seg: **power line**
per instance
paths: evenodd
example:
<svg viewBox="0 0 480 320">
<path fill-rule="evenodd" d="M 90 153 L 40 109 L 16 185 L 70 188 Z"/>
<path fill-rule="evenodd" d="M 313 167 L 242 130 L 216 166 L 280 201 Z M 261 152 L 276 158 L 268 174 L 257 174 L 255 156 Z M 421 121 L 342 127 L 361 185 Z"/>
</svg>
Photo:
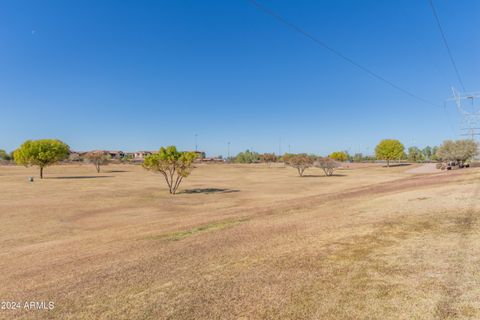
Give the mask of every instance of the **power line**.
<svg viewBox="0 0 480 320">
<path fill-rule="evenodd" d="M 433 14 L 442 37 L 444 45 L 445 45 L 447 51 L 451 62 L 459 82 L 462 87 L 463 91 L 466 91 L 465 87 L 459 72 L 456 64 L 449 46 L 444 32 L 441 23 L 434 5 L 433 0 L 428 0 L 429 3 Z"/>
<path fill-rule="evenodd" d="M 290 22 L 270 9 L 262 5 L 255 0 L 247 0 L 251 3 L 257 8 L 262 11 L 268 14 L 280 22 L 311 40 L 318 45 L 336 55 L 342 59 L 358 68 L 373 77 L 383 82 L 397 90 L 411 97 L 424 103 L 439 108 L 443 107 L 419 96 L 399 86 L 373 71 L 350 58 L 345 55 L 339 51 L 333 48 L 293 23 Z"/>
</svg>

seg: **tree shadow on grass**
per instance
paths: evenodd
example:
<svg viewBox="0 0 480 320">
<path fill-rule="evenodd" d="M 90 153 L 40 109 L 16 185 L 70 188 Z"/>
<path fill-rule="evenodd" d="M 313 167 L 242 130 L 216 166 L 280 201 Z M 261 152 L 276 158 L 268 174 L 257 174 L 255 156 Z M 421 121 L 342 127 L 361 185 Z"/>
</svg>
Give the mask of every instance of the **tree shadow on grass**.
<svg viewBox="0 0 480 320">
<path fill-rule="evenodd" d="M 62 176 L 60 177 L 46 177 L 43 179 L 89 179 L 106 178 L 111 178 L 115 176 Z"/>
<path fill-rule="evenodd" d="M 111 173 L 121 173 L 130 172 L 132 171 L 122 170 L 106 170 L 102 172 Z"/>
<path fill-rule="evenodd" d="M 410 166 L 413 164 L 409 163 L 392 163 L 391 162 L 390 167 L 397 167 Z M 387 167 L 386 163 L 385 165 L 381 166 L 383 167 Z"/>
<path fill-rule="evenodd" d="M 333 177 L 343 177 L 347 175 L 341 174 L 335 174 L 328 176 L 327 176 L 323 174 L 316 175 L 312 174 L 307 174 L 309 175 L 304 175 L 301 177 L 313 178 L 317 178 L 315 177 L 319 178 L 324 177 L 324 178 Z"/>
<path fill-rule="evenodd" d="M 197 188 L 195 189 L 188 189 L 184 190 L 181 192 L 179 193 L 192 194 L 198 194 L 202 193 L 203 194 L 222 193 L 230 193 L 239 192 L 240 190 L 233 189 L 219 188 Z"/>
</svg>

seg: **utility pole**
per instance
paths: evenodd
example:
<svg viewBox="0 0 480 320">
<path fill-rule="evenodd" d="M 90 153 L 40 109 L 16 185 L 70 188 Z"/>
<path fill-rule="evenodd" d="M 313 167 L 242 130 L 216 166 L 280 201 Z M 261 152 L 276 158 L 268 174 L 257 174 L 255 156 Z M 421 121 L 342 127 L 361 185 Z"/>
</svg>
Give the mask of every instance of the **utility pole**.
<svg viewBox="0 0 480 320">
<path fill-rule="evenodd" d="M 195 150 L 197 153 L 198 149 L 198 145 L 197 140 L 198 134 L 195 133 Z"/>
<path fill-rule="evenodd" d="M 281 138 L 279 138 L 279 151 L 278 155 L 281 156 L 281 150 L 282 152 L 281 147 Z"/>
<path fill-rule="evenodd" d="M 290 155 L 291 151 L 291 146 L 289 143 L 288 148 L 288 152 Z"/>
<path fill-rule="evenodd" d="M 230 157 L 230 142 L 227 142 L 227 161 Z"/>
<path fill-rule="evenodd" d="M 480 93 L 461 93 L 456 90 L 452 86 L 453 98 L 448 100 L 453 100 L 456 101 L 457 109 L 462 116 L 462 126 L 461 130 L 466 131 L 460 135 L 465 136 L 470 136 L 473 142 L 475 140 L 475 136 L 480 136 L 480 106 L 476 103 L 476 99 L 480 98 Z"/>
</svg>

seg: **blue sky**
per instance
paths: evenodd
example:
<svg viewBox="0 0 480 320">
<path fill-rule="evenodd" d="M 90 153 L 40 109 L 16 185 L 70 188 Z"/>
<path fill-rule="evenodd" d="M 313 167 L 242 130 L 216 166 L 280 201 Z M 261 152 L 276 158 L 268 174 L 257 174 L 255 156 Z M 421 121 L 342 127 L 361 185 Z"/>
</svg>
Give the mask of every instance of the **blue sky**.
<svg viewBox="0 0 480 320">
<path fill-rule="evenodd" d="M 283 151 L 306 152 L 326 154 L 336 150 L 348 150 L 352 153 L 373 151 L 375 145 L 381 138 L 398 138 L 406 145 L 435 145 L 446 139 L 460 137 L 460 119 L 453 104 L 448 105 L 447 111 L 424 104 L 401 93 L 356 68 L 259 10 L 246 0 L 205 1 L 39 1 L 5 0 L 0 3 L 0 149 L 13 150 L 26 139 L 59 138 L 76 150 L 100 149 L 149 150 L 173 143 L 183 149 L 194 149 L 196 133 L 199 147 L 210 155 L 227 154 L 227 142 L 231 142 L 231 154 L 250 148 L 262 152 L 278 152 L 280 140 Z M 459 86 L 427 0 L 384 1 L 370 0 L 280 1 L 258 0 L 263 4 L 341 52 L 400 86 L 440 105 L 451 95 L 450 86 Z M 467 90 L 478 90 L 480 44 L 478 40 L 480 2 L 436 0 L 435 5 Z"/>
</svg>

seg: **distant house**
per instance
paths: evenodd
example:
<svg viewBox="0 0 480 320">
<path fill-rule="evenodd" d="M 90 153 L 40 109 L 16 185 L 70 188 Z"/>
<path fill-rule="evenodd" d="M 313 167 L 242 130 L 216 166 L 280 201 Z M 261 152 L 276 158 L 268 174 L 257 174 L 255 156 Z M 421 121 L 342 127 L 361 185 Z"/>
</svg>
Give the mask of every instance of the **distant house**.
<svg viewBox="0 0 480 320">
<path fill-rule="evenodd" d="M 115 150 L 117 151 L 106 151 L 106 152 L 110 157 L 112 159 L 118 160 L 122 159 L 125 155 L 126 154 L 122 151 Z"/>
<path fill-rule="evenodd" d="M 146 158 L 145 157 L 154 153 L 153 151 L 138 151 L 133 153 L 133 160 L 136 161 L 142 161 Z"/>
<path fill-rule="evenodd" d="M 82 161 L 84 156 L 86 152 L 70 151 L 69 158 L 68 156 L 68 161 Z"/>
<path fill-rule="evenodd" d="M 197 160 L 197 161 L 211 163 L 224 163 L 225 161 L 226 160 L 221 157 L 208 157 L 210 158 L 205 157 Z"/>
</svg>

